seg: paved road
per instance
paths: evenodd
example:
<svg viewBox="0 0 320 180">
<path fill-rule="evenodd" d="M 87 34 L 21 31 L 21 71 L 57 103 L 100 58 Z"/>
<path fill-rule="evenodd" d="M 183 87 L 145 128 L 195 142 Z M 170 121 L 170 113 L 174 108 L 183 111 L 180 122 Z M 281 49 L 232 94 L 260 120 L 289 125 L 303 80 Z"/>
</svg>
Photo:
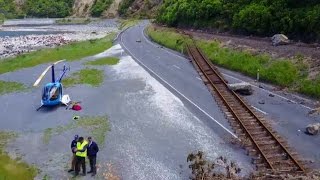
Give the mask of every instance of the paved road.
<svg viewBox="0 0 320 180">
<path fill-rule="evenodd" d="M 168 52 L 159 48 L 159 46 L 148 41 L 146 37 L 143 35 L 144 25 L 143 25 L 130 28 L 121 35 L 119 39 L 122 46 L 131 56 L 154 77 L 181 99 L 190 109 L 193 112 L 200 118 L 207 122 L 215 131 L 219 131 L 222 136 L 236 137 L 232 132 L 230 126 L 225 120 L 224 116 L 210 94 L 206 87 L 202 82 L 198 74 L 188 60 L 182 58 L 177 55 Z M 135 42 L 142 39 L 142 43 Z"/>
<path fill-rule="evenodd" d="M 230 135 L 229 130 L 230 129 L 214 101 L 191 64 L 185 57 L 178 53 L 161 47 L 147 39 L 143 31 L 147 24 L 147 21 L 139 25 L 126 30 L 120 38 L 121 44 L 136 60 L 139 63 L 163 84 L 179 97 L 188 107 L 192 111 L 202 120 L 210 124 L 213 130 Z M 320 140 L 319 136 L 309 136 L 304 133 L 305 128 L 308 124 L 320 121 L 320 116 L 309 116 L 308 113 L 312 108 L 296 102 L 292 95 L 284 95 L 281 93 L 275 93 L 268 90 L 270 87 L 269 85 L 261 84 L 265 89 L 260 89 L 256 83 L 254 95 L 245 98 L 259 111 L 268 118 L 276 131 L 288 140 L 290 146 L 300 153 L 304 159 L 314 162 L 309 165 L 313 167 L 320 167 L 320 153 L 317 148 L 320 144 Z M 238 82 L 245 81 L 254 84 L 253 80 L 240 74 L 223 69 L 221 70 L 228 82 Z M 265 100 L 265 104 L 258 104 L 260 100 Z M 270 93 L 276 95 L 273 97 L 268 96 Z M 142 42 L 135 42 L 140 39 Z"/>
</svg>

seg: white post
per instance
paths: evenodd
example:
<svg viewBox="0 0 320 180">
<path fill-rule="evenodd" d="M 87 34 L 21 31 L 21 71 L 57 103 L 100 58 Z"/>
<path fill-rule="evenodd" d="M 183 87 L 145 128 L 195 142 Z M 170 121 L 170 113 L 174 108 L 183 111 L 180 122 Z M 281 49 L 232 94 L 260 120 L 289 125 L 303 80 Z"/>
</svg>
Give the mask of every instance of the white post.
<svg viewBox="0 0 320 180">
<path fill-rule="evenodd" d="M 260 77 L 259 76 L 259 72 L 260 70 L 258 68 L 257 73 L 257 80 L 258 82 Z"/>
</svg>

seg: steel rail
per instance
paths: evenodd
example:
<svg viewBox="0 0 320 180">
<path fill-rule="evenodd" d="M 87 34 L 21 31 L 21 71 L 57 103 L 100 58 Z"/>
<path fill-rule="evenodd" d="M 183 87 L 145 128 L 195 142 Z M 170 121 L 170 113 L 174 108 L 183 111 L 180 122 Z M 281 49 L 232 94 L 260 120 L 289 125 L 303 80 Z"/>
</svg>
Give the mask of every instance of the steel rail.
<svg viewBox="0 0 320 180">
<path fill-rule="evenodd" d="M 215 90 L 218 95 L 229 110 L 230 112 L 240 125 L 251 141 L 253 146 L 257 149 L 266 163 L 268 168 L 275 170 L 273 166 L 272 162 L 269 161 L 266 155 L 259 146 L 255 139 L 254 140 L 253 136 L 245 125 L 244 123 L 222 94 L 219 89 L 215 84 L 210 78 L 208 74 L 205 71 L 203 65 L 201 65 L 194 53 L 195 50 L 196 51 L 205 64 L 214 74 L 222 83 L 225 87 L 226 88 L 228 88 L 226 81 L 221 76 L 218 72 L 208 60 L 198 47 L 194 46 L 192 47 L 188 45 L 187 46 L 188 53 L 191 58 L 192 58 L 211 85 Z M 267 134 L 267 136 L 271 136 L 273 141 L 277 144 L 277 146 L 281 148 L 282 151 L 288 155 L 290 159 L 293 163 L 300 171 L 305 172 L 305 170 L 286 148 L 277 138 L 271 131 L 260 119 L 234 91 L 229 90 L 229 91 L 233 96 L 240 104 L 258 123 L 260 127 L 264 128 L 264 129 Z M 193 47 L 194 51 L 192 51 Z"/>
</svg>

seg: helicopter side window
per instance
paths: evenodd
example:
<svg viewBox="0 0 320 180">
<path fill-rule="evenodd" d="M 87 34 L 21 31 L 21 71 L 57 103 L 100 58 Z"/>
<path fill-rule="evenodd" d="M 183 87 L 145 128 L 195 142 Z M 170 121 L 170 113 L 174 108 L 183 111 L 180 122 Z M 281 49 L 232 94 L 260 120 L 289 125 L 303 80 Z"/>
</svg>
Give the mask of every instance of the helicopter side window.
<svg viewBox="0 0 320 180">
<path fill-rule="evenodd" d="M 48 98 L 48 91 L 49 91 L 48 87 L 44 87 L 43 90 L 42 98 L 43 100 L 47 100 Z"/>
</svg>

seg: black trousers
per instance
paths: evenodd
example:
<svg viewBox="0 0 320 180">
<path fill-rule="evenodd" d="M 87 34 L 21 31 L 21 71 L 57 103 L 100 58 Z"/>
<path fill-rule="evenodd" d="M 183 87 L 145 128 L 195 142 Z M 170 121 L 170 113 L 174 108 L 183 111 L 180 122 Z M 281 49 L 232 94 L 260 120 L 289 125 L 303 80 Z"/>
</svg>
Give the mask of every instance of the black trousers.
<svg viewBox="0 0 320 180">
<path fill-rule="evenodd" d="M 96 156 L 88 156 L 90 164 L 90 165 L 91 170 L 89 171 L 92 171 L 95 175 L 96 173 Z"/>
<path fill-rule="evenodd" d="M 86 168 L 85 161 L 85 157 L 76 156 L 76 163 L 75 170 L 75 174 L 78 175 L 80 171 L 80 166 L 82 166 L 83 174 L 86 174 Z"/>
</svg>

